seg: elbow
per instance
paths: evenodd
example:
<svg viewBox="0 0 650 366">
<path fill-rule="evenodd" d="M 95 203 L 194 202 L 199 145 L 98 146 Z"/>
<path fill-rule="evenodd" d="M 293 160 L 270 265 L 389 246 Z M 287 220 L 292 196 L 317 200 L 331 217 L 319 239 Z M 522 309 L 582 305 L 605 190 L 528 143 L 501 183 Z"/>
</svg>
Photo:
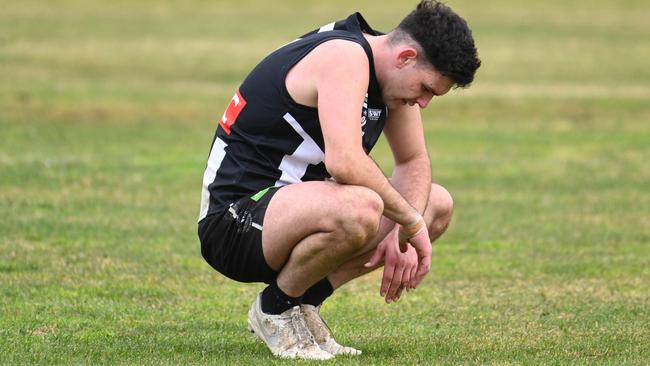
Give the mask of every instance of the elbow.
<svg viewBox="0 0 650 366">
<path fill-rule="evenodd" d="M 336 182 L 343 184 L 355 184 L 355 167 L 352 161 L 339 156 L 331 157 L 326 156 L 325 163 L 326 168 L 330 176 L 335 179 Z"/>
</svg>

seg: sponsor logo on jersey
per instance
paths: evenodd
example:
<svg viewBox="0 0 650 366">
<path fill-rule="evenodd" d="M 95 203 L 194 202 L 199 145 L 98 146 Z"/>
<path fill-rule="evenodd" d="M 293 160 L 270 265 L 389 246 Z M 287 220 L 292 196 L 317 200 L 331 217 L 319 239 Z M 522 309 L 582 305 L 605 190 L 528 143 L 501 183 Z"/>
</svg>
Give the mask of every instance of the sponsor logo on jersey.
<svg viewBox="0 0 650 366">
<path fill-rule="evenodd" d="M 238 89 L 236 93 L 232 98 L 230 103 L 219 122 L 220 125 L 229 136 L 230 134 L 232 125 L 235 123 L 238 116 L 246 105 L 246 101 L 241 95 Z"/>
<path fill-rule="evenodd" d="M 370 120 L 375 121 L 379 120 L 382 111 L 383 110 L 379 109 L 368 108 L 367 115 Z"/>
</svg>

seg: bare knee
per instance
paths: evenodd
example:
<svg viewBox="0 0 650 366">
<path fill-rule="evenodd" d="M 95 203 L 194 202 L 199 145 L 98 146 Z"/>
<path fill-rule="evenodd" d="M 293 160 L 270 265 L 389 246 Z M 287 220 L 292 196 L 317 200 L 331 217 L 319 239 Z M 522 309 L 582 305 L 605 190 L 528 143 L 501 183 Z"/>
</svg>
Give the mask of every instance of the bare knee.
<svg viewBox="0 0 650 366">
<path fill-rule="evenodd" d="M 453 199 L 448 191 L 443 187 L 433 182 L 426 212 L 429 225 L 428 229 L 429 229 L 430 238 L 434 240 L 444 233 L 450 223 L 453 212 Z"/>
<path fill-rule="evenodd" d="M 374 236 L 378 229 L 383 210 L 383 202 L 378 194 L 368 188 L 357 186 L 344 186 L 341 190 L 339 198 L 341 202 L 340 206 L 340 210 L 335 219 L 335 224 L 339 233 L 341 241 L 351 250 L 357 250 L 364 246 L 366 242 Z"/>
</svg>

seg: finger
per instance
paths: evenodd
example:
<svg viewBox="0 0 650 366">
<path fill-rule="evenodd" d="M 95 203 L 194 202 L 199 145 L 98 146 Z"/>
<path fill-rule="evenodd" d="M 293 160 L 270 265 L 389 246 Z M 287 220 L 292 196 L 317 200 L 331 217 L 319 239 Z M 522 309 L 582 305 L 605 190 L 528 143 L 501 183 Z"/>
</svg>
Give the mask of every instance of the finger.
<svg viewBox="0 0 650 366">
<path fill-rule="evenodd" d="M 395 295 L 395 301 L 398 301 L 401 297 L 402 292 L 407 288 L 411 275 L 411 269 L 407 267 L 403 272 L 401 282 L 399 287 Z"/>
<path fill-rule="evenodd" d="M 403 291 L 405 288 L 405 286 L 400 286 L 397 292 L 396 296 L 395 301 L 398 301 L 401 297 L 401 295 Z"/>
<path fill-rule="evenodd" d="M 381 247 L 377 247 L 375 251 L 369 261 L 363 265 L 367 268 L 373 267 L 379 264 L 384 255 L 385 250 L 385 246 L 379 246 Z"/>
<path fill-rule="evenodd" d="M 410 251 L 414 252 L 414 263 L 412 267 L 410 269 L 410 275 L 409 280 L 407 284 L 407 291 L 416 288 L 414 287 L 415 283 L 415 279 L 418 267 L 418 262 L 417 253 L 416 253 L 414 248 L 410 247 Z"/>
<path fill-rule="evenodd" d="M 429 272 L 431 259 L 431 244 L 429 240 L 428 233 L 426 230 L 421 230 L 409 240 L 410 244 L 414 247 L 417 253 L 418 257 L 418 268 L 415 277 L 415 281 L 413 285 L 416 286 L 421 282 L 425 275 Z"/>
<path fill-rule="evenodd" d="M 380 290 L 380 296 L 385 297 L 389 289 L 394 272 L 395 267 L 394 264 L 388 264 L 384 266 L 383 276 L 381 285 Z"/>
<path fill-rule="evenodd" d="M 408 285 L 408 289 L 415 289 L 416 285 L 415 284 L 415 280 L 417 272 L 418 266 L 416 265 L 411 268 L 411 275 L 410 280 Z"/>
<path fill-rule="evenodd" d="M 400 288 L 402 289 L 406 288 L 411 279 L 412 265 L 407 265 L 404 269 L 400 283 Z"/>
<path fill-rule="evenodd" d="M 386 300 L 395 300 L 395 296 L 397 292 L 397 291 L 401 285 L 401 281 L 403 274 L 403 267 L 399 266 L 395 269 L 395 271 L 391 279 L 390 285 L 388 291 L 386 295 Z"/>
<path fill-rule="evenodd" d="M 430 269 L 430 267 L 431 257 L 429 256 L 427 257 L 422 257 L 419 263 L 415 278 L 415 286 L 419 285 L 419 284 L 428 273 Z"/>
</svg>

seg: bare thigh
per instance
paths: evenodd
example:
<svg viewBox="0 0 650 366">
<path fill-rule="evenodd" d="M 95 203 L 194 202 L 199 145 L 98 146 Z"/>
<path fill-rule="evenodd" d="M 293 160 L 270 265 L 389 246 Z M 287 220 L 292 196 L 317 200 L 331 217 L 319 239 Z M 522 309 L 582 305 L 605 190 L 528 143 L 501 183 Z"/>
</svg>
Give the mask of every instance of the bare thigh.
<svg viewBox="0 0 650 366">
<path fill-rule="evenodd" d="M 305 182 L 286 186 L 278 190 L 272 198 L 266 211 L 263 225 L 262 240 L 264 256 L 269 266 L 276 271 L 281 269 L 286 262 L 295 246 L 309 236 L 322 233 L 336 235 L 340 233 L 339 238 L 344 241 L 358 232 L 363 233 L 358 228 L 376 227 L 383 208 L 383 204 L 379 196 L 371 190 L 362 186 L 343 185 L 332 182 Z"/>
</svg>

